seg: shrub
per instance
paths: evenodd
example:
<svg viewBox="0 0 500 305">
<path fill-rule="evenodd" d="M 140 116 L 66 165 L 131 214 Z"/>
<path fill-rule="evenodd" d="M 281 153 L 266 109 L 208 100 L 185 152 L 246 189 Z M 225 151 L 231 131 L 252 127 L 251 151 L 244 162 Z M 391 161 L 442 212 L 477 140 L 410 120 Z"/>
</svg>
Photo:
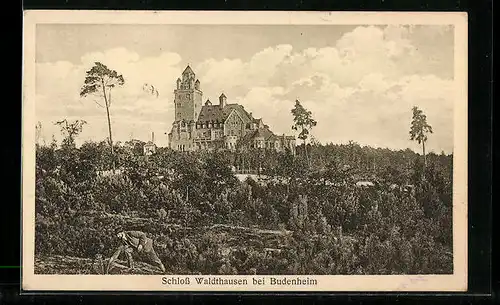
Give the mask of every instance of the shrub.
<svg viewBox="0 0 500 305">
<path fill-rule="evenodd" d="M 180 153 L 161 149 L 153 156 L 145 157 L 132 150 L 117 149 L 120 167 L 118 173 L 103 175 L 99 172 L 110 168 L 109 149 L 106 144 L 87 142 L 80 148 L 70 147 L 36 146 L 35 251 L 37 257 L 54 254 L 92 258 L 99 254 L 110 256 L 118 245 L 116 230 L 141 230 L 151 235 L 160 257 L 171 273 L 210 274 L 374 274 L 451 273 L 453 269 L 452 253 L 451 156 L 429 155 L 429 167 L 425 169 L 426 180 L 421 180 L 423 168 L 413 152 L 362 148 L 352 144 L 345 146 L 326 145 L 311 147 L 312 166 L 308 167 L 303 159 L 288 154 L 266 153 L 258 158 L 250 153 Z M 266 164 L 265 173 L 271 176 L 266 183 L 249 179 L 240 183 L 229 169 L 243 160 Z M 353 184 L 362 175 L 379 181 L 374 188 L 357 189 Z M 414 185 L 414 192 L 403 189 L 407 180 Z M 223 223 L 228 227 L 212 227 Z M 396 188 L 391 185 L 400 182 Z"/>
</svg>

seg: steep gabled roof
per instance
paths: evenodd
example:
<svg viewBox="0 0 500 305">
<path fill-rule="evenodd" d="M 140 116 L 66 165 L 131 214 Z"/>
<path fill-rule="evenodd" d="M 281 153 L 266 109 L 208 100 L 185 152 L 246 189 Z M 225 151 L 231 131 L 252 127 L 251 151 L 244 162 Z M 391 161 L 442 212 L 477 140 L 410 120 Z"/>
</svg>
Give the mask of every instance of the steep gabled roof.
<svg viewBox="0 0 500 305">
<path fill-rule="evenodd" d="M 185 74 L 194 74 L 194 73 L 190 66 L 188 65 L 185 69 L 182 74 L 184 75 Z"/>
<path fill-rule="evenodd" d="M 273 134 L 266 140 L 269 141 L 276 141 L 280 140 L 280 137 L 274 134 Z"/>
<path fill-rule="evenodd" d="M 199 122 L 210 121 L 218 121 L 222 122 L 226 120 L 233 110 L 237 112 L 237 113 L 243 120 L 244 124 L 252 122 L 252 118 L 245 109 L 241 105 L 237 104 L 227 104 L 222 110 L 220 105 L 209 105 L 205 104 L 201 109 L 198 119 Z"/>
<path fill-rule="evenodd" d="M 198 122 L 213 121 L 223 121 L 224 117 L 223 112 L 220 107 L 219 105 L 203 105 L 201 109 L 200 113 L 198 117 Z"/>
<path fill-rule="evenodd" d="M 252 120 L 252 118 L 242 105 L 236 104 L 228 104 L 224 107 L 223 111 L 224 115 L 224 120 L 228 117 L 232 110 L 235 110 L 240 116 L 243 120 L 245 124 L 251 122 Z"/>
<path fill-rule="evenodd" d="M 257 129 L 255 134 L 254 137 L 260 137 L 267 141 L 269 139 L 275 135 L 268 129 L 266 128 L 260 128 L 258 129 Z"/>
<path fill-rule="evenodd" d="M 255 139 L 256 138 L 263 138 L 265 142 L 266 141 L 273 141 L 278 139 L 278 137 L 271 131 L 267 128 L 262 128 L 255 130 L 246 134 L 242 139 L 242 143 L 247 143 Z"/>
<path fill-rule="evenodd" d="M 242 137 L 240 141 L 242 142 L 240 143 L 246 144 L 252 140 L 253 139 L 256 132 L 257 131 L 252 131 L 247 133 Z"/>
<path fill-rule="evenodd" d="M 244 121 L 242 117 L 238 112 L 237 110 L 233 109 L 226 115 L 223 110 L 224 116 L 224 121 L 227 120 L 234 112 L 234 115 L 238 117 L 239 118 Z"/>
</svg>

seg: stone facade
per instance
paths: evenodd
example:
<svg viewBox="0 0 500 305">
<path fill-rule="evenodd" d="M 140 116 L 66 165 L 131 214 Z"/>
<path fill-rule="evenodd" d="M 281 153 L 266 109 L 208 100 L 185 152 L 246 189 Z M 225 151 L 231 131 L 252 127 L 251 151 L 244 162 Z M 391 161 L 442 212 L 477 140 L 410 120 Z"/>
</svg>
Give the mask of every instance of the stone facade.
<svg viewBox="0 0 500 305">
<path fill-rule="evenodd" d="M 175 117 L 171 131 L 168 135 L 169 147 L 174 150 L 185 151 L 192 151 L 204 149 L 227 149 L 232 150 L 250 148 L 272 149 L 279 151 L 289 150 L 295 154 L 295 136 L 275 135 L 261 119 L 257 119 L 247 112 L 242 105 L 227 102 L 227 97 L 222 93 L 219 98 L 219 103 L 215 105 L 209 100 L 202 104 L 203 94 L 201 90 L 200 82 L 191 68 L 187 66 L 183 73 L 181 78 L 177 79 L 177 85 L 174 91 Z"/>
</svg>

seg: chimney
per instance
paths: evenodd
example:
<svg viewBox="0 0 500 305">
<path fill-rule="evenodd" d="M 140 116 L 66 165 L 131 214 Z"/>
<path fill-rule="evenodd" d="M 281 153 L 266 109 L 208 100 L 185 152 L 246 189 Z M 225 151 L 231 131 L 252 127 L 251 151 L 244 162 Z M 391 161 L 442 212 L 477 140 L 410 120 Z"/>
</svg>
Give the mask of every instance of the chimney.
<svg viewBox="0 0 500 305">
<path fill-rule="evenodd" d="M 154 145 L 154 132 L 152 132 L 152 142 Z"/>
<path fill-rule="evenodd" d="M 227 100 L 226 95 L 225 97 L 224 93 L 222 93 L 219 98 L 219 103 L 221 108 L 224 108 L 226 104 Z"/>
</svg>

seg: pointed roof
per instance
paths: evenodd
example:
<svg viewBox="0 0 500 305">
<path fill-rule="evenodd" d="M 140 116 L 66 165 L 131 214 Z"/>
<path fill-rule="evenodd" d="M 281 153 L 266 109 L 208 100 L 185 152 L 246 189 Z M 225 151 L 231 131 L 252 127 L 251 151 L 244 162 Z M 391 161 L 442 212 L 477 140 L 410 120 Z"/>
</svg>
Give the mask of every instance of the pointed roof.
<svg viewBox="0 0 500 305">
<path fill-rule="evenodd" d="M 185 74 L 194 74 L 194 73 L 190 66 L 188 64 L 187 66 L 183 72 L 182 74 L 184 75 Z"/>
<path fill-rule="evenodd" d="M 217 121 L 224 122 L 234 109 L 242 119 L 244 124 L 251 123 L 251 118 L 241 105 L 237 104 L 226 104 L 224 108 L 221 108 L 220 105 L 212 105 L 208 99 L 203 107 L 202 105 L 198 119 L 199 122 L 210 121 Z"/>
<path fill-rule="evenodd" d="M 226 98 L 225 94 L 223 93 L 219 96 L 225 98 Z"/>
<path fill-rule="evenodd" d="M 198 122 L 214 121 L 218 121 L 222 122 L 224 119 L 224 115 L 219 105 L 212 105 L 210 101 L 208 99 L 205 104 L 201 109 L 198 118 Z"/>
<path fill-rule="evenodd" d="M 267 128 L 259 128 L 261 129 L 257 129 L 252 138 L 258 138 L 256 137 L 262 138 L 265 140 L 266 140 L 275 135 Z"/>
<path fill-rule="evenodd" d="M 242 105 L 235 103 L 233 104 L 226 104 L 226 105 L 223 110 L 224 116 L 224 120 L 228 117 L 232 110 L 236 110 L 236 111 L 240 116 L 243 120 L 245 124 L 251 122 L 251 117 Z"/>
<path fill-rule="evenodd" d="M 244 143 L 248 143 L 248 142 L 253 140 L 256 138 L 260 138 L 266 141 L 273 141 L 278 139 L 278 137 L 271 131 L 267 128 L 260 128 L 258 129 L 248 133 L 244 136 L 243 135 L 242 142 Z"/>
<path fill-rule="evenodd" d="M 195 83 L 200 83 L 199 79 L 197 79 Z"/>
</svg>

